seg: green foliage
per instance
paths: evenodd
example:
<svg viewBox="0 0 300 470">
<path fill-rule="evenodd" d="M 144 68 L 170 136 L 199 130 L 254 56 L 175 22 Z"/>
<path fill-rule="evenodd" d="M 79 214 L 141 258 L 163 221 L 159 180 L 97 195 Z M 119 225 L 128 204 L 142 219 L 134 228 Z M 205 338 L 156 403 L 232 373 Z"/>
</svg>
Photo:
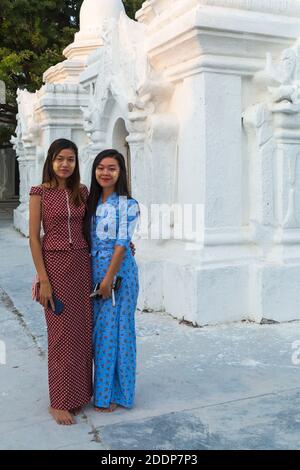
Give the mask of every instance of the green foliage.
<svg viewBox="0 0 300 470">
<path fill-rule="evenodd" d="M 12 134 L 11 130 L 11 126 L 5 127 L 7 126 L 3 126 L 1 127 L 0 128 L 0 142 L 2 142 L 2 144 L 0 147 L 10 146 L 9 145 L 8 143 L 10 139 Z"/>
<path fill-rule="evenodd" d="M 141 7 L 144 0 L 123 0 L 124 5 L 128 16 L 134 19 L 136 11 L 138 11 Z"/>
<path fill-rule="evenodd" d="M 50 66 L 61 60 L 64 47 L 73 40 L 73 36 L 78 27 L 79 22 L 78 18 L 79 10 L 82 1 L 62 0 L 1 0 L 0 21 L 0 79 L 5 81 L 8 95 L 7 102 L 11 104 L 15 103 L 16 88 L 25 86 L 30 92 L 41 86 L 43 72 Z"/>
<path fill-rule="evenodd" d="M 83 0 L 1 0 L 0 17 L 0 79 L 5 82 L 7 91 L 6 102 L 16 110 L 16 94 L 18 86 L 32 92 L 41 87 L 43 73 L 51 66 L 63 60 L 62 52 L 65 47 L 73 41 L 75 32 L 79 29 L 79 18 L 80 8 Z M 0 126 L 3 121 L 10 123 L 10 127 L 0 132 L 0 146 L 8 143 L 7 136 L 14 131 L 15 117 L 10 113 L 3 118 L 6 112 L 4 106 L 0 110 Z M 133 18 L 136 10 L 140 8 L 143 0 L 125 0 L 124 4 L 128 15 Z"/>
</svg>

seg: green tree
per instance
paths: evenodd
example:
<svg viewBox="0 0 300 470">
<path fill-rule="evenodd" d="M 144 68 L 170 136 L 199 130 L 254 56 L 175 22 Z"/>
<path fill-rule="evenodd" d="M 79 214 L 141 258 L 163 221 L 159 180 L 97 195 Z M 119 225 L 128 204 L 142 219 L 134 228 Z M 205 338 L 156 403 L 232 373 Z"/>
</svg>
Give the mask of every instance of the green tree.
<svg viewBox="0 0 300 470">
<path fill-rule="evenodd" d="M 138 11 L 141 7 L 144 0 L 123 0 L 124 5 L 128 16 L 134 19 L 136 11 Z"/>
<path fill-rule="evenodd" d="M 65 47 L 73 41 L 74 34 L 79 28 L 79 12 L 83 0 L 1 0 L 0 17 L 0 79 L 5 82 L 7 91 L 6 104 L 0 104 L 0 146 L 9 145 L 9 137 L 14 131 L 16 123 L 16 97 L 17 87 L 26 88 L 32 92 L 41 87 L 43 72 L 53 65 L 63 60 L 62 52 Z M 136 10 L 141 6 L 143 0 L 125 0 L 124 4 L 128 15 L 133 18 Z"/>
</svg>

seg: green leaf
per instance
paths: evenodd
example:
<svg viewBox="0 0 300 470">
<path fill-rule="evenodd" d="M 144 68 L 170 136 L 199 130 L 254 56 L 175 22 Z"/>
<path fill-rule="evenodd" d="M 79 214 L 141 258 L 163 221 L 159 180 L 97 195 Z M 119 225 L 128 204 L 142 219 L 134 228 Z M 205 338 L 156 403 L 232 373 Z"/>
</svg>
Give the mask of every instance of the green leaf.
<svg viewBox="0 0 300 470">
<path fill-rule="evenodd" d="M 6 83 L 6 103 L 16 107 L 16 93 L 18 87 L 25 88 L 32 92 L 41 87 L 43 73 L 51 66 L 63 60 L 62 52 L 65 47 L 73 41 L 75 32 L 79 30 L 79 13 L 83 0 L 1 0 L 0 17 L 0 79 Z M 124 0 L 124 6 L 129 17 L 134 18 L 135 12 L 142 6 L 143 0 Z M 9 143 L 11 129 L 0 127 L 0 144 Z M 0 108 L 0 125 L 1 127 L 1 116 L 5 116 L 5 110 Z"/>
</svg>

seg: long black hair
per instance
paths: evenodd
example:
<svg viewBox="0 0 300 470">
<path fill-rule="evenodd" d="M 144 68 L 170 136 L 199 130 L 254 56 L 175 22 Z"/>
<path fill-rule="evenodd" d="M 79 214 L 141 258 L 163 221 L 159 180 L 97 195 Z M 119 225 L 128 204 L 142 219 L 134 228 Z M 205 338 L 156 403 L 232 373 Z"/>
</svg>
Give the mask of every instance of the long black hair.
<svg viewBox="0 0 300 470">
<path fill-rule="evenodd" d="M 95 159 L 93 163 L 91 179 L 91 183 L 90 190 L 87 202 L 87 208 L 84 220 L 84 233 L 85 237 L 89 244 L 91 244 L 90 233 L 91 221 L 94 214 L 95 214 L 99 199 L 102 195 L 103 189 L 98 183 L 96 179 L 96 169 L 100 163 L 103 159 L 109 157 L 114 159 L 118 162 L 120 169 L 120 173 L 117 181 L 115 187 L 114 191 L 120 196 L 126 196 L 129 200 L 131 197 L 128 184 L 126 165 L 124 157 L 121 153 L 114 149 L 106 149 L 98 154 Z"/>
<path fill-rule="evenodd" d="M 76 206 L 80 206 L 83 200 L 80 190 L 80 173 L 79 168 L 78 149 L 75 143 L 67 139 L 62 138 L 54 140 L 49 148 L 46 160 L 45 161 L 43 169 L 43 174 L 42 183 L 47 185 L 52 188 L 54 183 L 54 187 L 58 187 L 58 181 L 53 169 L 53 162 L 55 158 L 62 150 L 69 149 L 73 151 L 75 156 L 75 162 L 76 162 L 74 171 L 71 176 L 67 179 L 66 184 L 67 188 L 71 189 L 72 193 L 71 196 L 73 201 Z"/>
</svg>

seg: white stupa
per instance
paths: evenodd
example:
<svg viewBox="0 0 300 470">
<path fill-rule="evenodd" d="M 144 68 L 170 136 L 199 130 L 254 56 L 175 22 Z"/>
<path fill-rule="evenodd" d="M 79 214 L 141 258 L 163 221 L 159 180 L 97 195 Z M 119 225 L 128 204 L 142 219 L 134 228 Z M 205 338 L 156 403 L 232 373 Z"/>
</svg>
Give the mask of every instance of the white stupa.
<svg viewBox="0 0 300 470">
<path fill-rule="evenodd" d="M 84 1 L 81 7 L 80 16 L 80 34 L 88 34 L 97 35 L 101 30 L 104 20 L 112 18 L 118 19 L 121 13 L 126 11 L 125 10 L 122 0 L 84 0 Z"/>
<path fill-rule="evenodd" d="M 121 13 L 125 13 L 125 9 L 122 0 L 84 0 L 81 7 L 80 14 L 80 31 L 74 35 L 74 42 L 66 47 L 63 52 L 64 56 L 68 59 L 54 66 L 49 68 L 44 74 L 43 78 L 46 83 L 77 83 L 80 73 L 84 70 L 88 57 L 103 44 L 102 32 L 105 21 L 113 19 L 118 20 Z"/>
<path fill-rule="evenodd" d="M 84 0 L 81 7 L 80 14 L 80 31 L 75 34 L 74 42 L 63 51 L 64 55 L 69 59 L 81 57 L 85 58 L 94 50 L 103 44 L 101 34 L 104 22 L 109 19 L 118 19 L 121 13 L 125 13 L 125 9 L 122 0 Z"/>
</svg>

